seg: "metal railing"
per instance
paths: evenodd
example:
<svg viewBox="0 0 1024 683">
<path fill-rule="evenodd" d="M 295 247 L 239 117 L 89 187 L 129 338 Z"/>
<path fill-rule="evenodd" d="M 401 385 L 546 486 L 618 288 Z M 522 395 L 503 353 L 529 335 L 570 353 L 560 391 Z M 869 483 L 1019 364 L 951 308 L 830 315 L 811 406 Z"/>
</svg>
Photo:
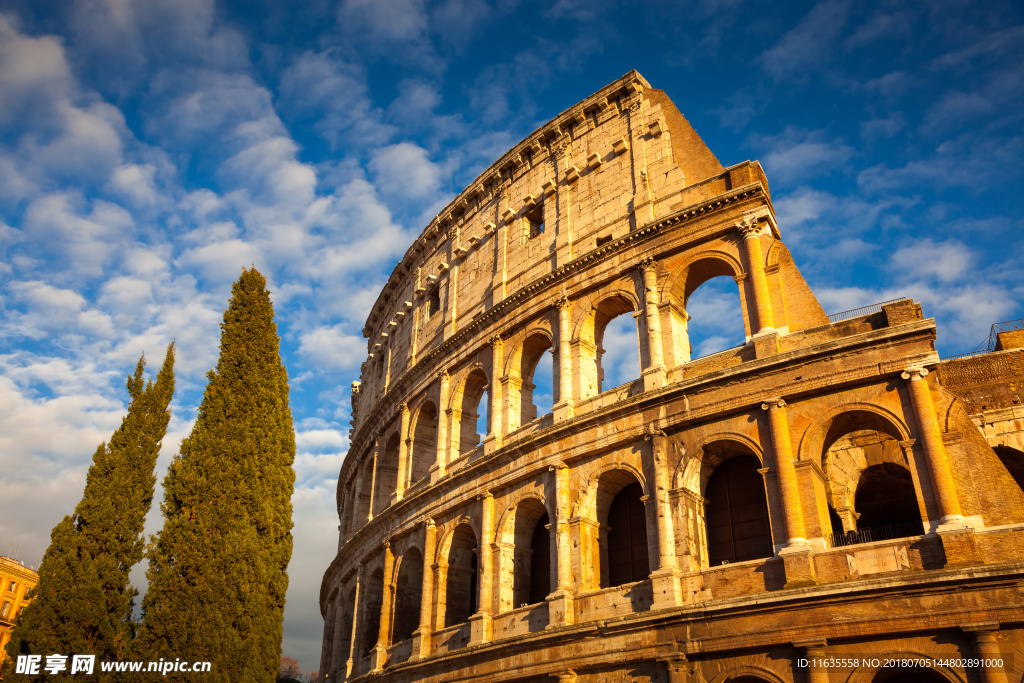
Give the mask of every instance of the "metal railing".
<svg viewBox="0 0 1024 683">
<path fill-rule="evenodd" d="M 843 533 L 832 534 L 827 537 L 829 544 L 833 548 L 914 536 L 919 536 L 924 534 L 922 521 L 916 521 L 897 524 L 867 528 Z"/>
<path fill-rule="evenodd" d="M 979 350 L 975 350 L 957 354 L 953 355 L 944 355 L 940 358 L 943 360 L 950 360 L 961 359 L 984 354 L 990 353 L 990 349 L 983 349 Z"/>
<path fill-rule="evenodd" d="M 883 306 L 906 299 L 908 297 L 902 297 L 895 299 L 881 302 L 858 308 L 829 315 L 828 318 L 831 324 L 860 316 L 881 311 Z"/>
</svg>

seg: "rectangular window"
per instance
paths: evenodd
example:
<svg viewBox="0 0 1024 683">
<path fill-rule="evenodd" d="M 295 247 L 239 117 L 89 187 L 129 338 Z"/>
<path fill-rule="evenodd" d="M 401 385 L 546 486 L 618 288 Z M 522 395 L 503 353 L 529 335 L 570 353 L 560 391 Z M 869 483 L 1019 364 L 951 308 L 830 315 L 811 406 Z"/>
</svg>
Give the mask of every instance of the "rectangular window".
<svg viewBox="0 0 1024 683">
<path fill-rule="evenodd" d="M 544 232 L 545 226 L 544 227 L 543 206 L 539 206 L 524 215 L 525 223 L 525 232 L 528 239 L 531 239 L 540 235 Z"/>
<path fill-rule="evenodd" d="M 12 592 L 15 592 L 17 588 L 17 582 L 12 580 L 9 585 L 8 590 Z"/>
<path fill-rule="evenodd" d="M 0 610 L 0 618 L 7 618 L 7 616 L 11 606 L 11 601 L 4 601 L 2 607 Z"/>
<path fill-rule="evenodd" d="M 440 310 L 440 295 L 439 288 L 434 287 L 428 295 L 427 308 L 427 315 L 428 319 Z"/>
</svg>

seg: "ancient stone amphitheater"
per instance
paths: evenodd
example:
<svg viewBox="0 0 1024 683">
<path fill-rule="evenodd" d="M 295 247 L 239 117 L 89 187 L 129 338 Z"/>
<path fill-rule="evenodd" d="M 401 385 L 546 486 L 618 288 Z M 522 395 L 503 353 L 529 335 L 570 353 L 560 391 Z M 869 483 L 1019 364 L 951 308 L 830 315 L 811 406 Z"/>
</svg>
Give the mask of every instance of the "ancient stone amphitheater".
<svg viewBox="0 0 1024 683">
<path fill-rule="evenodd" d="M 353 432 L 338 484 L 339 545 L 322 583 L 322 680 L 427 681 L 1021 681 L 1024 613 L 1024 352 L 1020 325 L 1007 324 L 986 353 L 942 361 L 934 350 L 936 326 L 910 298 L 829 317 L 807 286 L 783 241 L 763 171 L 756 161 L 723 167 L 666 95 L 633 71 L 561 114 L 502 156 L 430 223 L 397 265 L 367 319 L 368 357 L 352 390 Z M 735 280 L 744 329 L 735 348 L 692 359 L 687 308 L 690 293 L 717 275 Z M 604 334 L 618 315 L 636 325 L 639 361 L 635 380 L 613 388 L 603 381 Z M 552 367 L 553 409 L 539 416 L 533 400 L 536 367 Z"/>
</svg>

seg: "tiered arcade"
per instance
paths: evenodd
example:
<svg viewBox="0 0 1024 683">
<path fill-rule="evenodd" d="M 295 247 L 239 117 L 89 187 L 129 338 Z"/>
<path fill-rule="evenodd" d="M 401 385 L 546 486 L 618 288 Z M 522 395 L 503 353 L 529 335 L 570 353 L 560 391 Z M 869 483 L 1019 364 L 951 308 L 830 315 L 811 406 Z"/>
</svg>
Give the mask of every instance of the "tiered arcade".
<svg viewBox="0 0 1024 683">
<path fill-rule="evenodd" d="M 1024 382 L 999 393 L 999 406 L 971 399 L 1000 379 L 958 370 L 962 397 L 937 381 L 951 372 L 934 351 L 935 325 L 914 301 L 902 299 L 829 320 L 784 246 L 762 169 L 755 161 L 724 168 L 665 95 L 632 71 L 540 128 L 491 166 L 429 225 L 397 265 L 367 320 L 368 357 L 352 393 L 353 433 L 338 485 L 339 547 L 320 589 L 325 634 L 320 671 L 325 680 L 448 681 L 886 681 L 894 669 L 801 667 L 801 657 L 908 653 L 953 657 L 1010 655 L 1022 646 L 1024 527 L 1024 454 L 1018 450 L 1024 430 L 1024 412 L 1015 418 Z M 744 326 L 733 349 L 692 359 L 687 304 L 695 289 L 719 275 L 734 279 Z M 636 380 L 613 388 L 604 383 L 604 330 L 619 315 L 636 319 L 639 367 Z M 1024 660 L 1003 666 L 937 666 L 913 672 L 916 680 L 1020 681 Z M 544 353 L 552 354 L 553 410 L 539 416 L 532 397 Z M 1024 350 L 999 349 L 986 361 L 1024 377 Z M 978 431 L 990 409 L 1001 411 L 995 435 Z"/>
</svg>

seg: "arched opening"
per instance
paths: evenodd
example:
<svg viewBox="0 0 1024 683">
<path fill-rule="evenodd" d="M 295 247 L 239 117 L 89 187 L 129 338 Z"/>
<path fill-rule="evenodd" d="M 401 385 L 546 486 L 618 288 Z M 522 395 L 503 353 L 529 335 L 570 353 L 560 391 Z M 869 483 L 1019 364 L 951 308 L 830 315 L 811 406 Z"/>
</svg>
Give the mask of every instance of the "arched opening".
<svg viewBox="0 0 1024 683">
<path fill-rule="evenodd" d="M 336 653 L 335 640 L 337 635 L 336 630 L 339 619 L 341 607 L 338 600 L 338 592 L 336 588 L 329 599 L 329 605 L 327 615 L 325 619 L 324 638 L 324 647 L 322 651 L 321 671 L 325 671 L 329 670 L 332 660 Z"/>
<path fill-rule="evenodd" d="M 383 593 L 384 587 L 382 570 L 378 568 L 371 575 L 366 585 L 365 602 L 363 613 L 363 623 L 361 631 L 361 644 L 360 651 L 365 656 L 372 652 L 378 641 L 379 636 L 381 611 L 383 603 Z"/>
<path fill-rule="evenodd" d="M 397 431 L 387 441 L 377 463 L 376 490 L 374 497 L 374 515 L 378 514 L 390 505 L 392 495 L 397 487 L 398 468 L 400 441 Z"/>
<path fill-rule="evenodd" d="M 360 490 L 358 493 L 358 504 L 354 506 L 354 510 L 355 516 L 352 528 L 353 532 L 362 527 L 366 522 L 371 510 L 371 506 L 373 487 L 373 468 L 374 462 L 372 457 L 368 457 L 363 464 Z"/>
<path fill-rule="evenodd" d="M 547 352 L 551 349 L 551 340 L 544 334 L 533 334 L 523 343 L 520 372 L 521 383 L 520 392 L 520 425 L 525 424 L 544 414 L 551 412 L 553 403 L 552 394 L 553 367 L 551 354 Z"/>
<path fill-rule="evenodd" d="M 759 471 L 761 464 L 757 457 L 746 452 L 742 446 L 721 442 L 705 448 L 705 456 L 713 454 L 719 458 L 726 458 L 713 471 L 707 481 L 704 494 L 709 566 L 732 563 L 771 557 L 774 551 L 763 479 Z"/>
<path fill-rule="evenodd" d="M 422 592 L 423 572 L 423 556 L 417 548 L 410 548 L 402 556 L 396 581 L 392 638 L 392 642 L 397 643 L 412 637 L 413 633 L 419 625 Z"/>
<path fill-rule="evenodd" d="M 429 476 L 430 467 L 436 462 L 437 447 L 438 413 L 437 409 L 433 402 L 428 401 L 422 405 L 417 414 L 412 439 L 409 483 L 410 487 Z"/>
<path fill-rule="evenodd" d="M 722 258 L 706 257 L 689 264 L 674 282 L 669 292 L 669 308 L 668 329 L 663 329 L 669 362 L 677 365 L 742 344 L 750 332 L 744 321 L 742 301 L 739 286 L 736 281 L 737 266 Z"/>
<path fill-rule="evenodd" d="M 550 536 L 547 527 L 549 520 L 546 508 L 539 500 L 531 498 L 523 501 L 516 507 L 513 537 L 514 545 L 513 608 L 541 602 L 551 591 Z"/>
<path fill-rule="evenodd" d="M 921 509 L 912 475 L 900 441 L 903 437 L 900 431 L 882 415 L 866 410 L 850 410 L 834 417 L 829 424 L 823 444 L 822 469 L 826 479 L 826 491 L 829 505 L 839 518 L 839 527 L 832 521 L 832 546 L 840 546 L 923 534 Z"/>
<path fill-rule="evenodd" d="M 645 506 L 642 500 L 643 492 L 641 485 L 636 482 L 625 487 L 616 494 L 609 507 L 608 527 L 609 586 L 615 586 L 642 580 L 648 577 L 650 572 L 647 543 L 647 532 Z"/>
<path fill-rule="evenodd" d="M 897 525 L 914 527 L 917 531 L 905 535 L 918 535 L 923 532 L 922 522 L 917 503 L 913 481 L 909 470 L 902 465 L 886 462 L 867 466 L 860 474 L 855 496 L 855 509 L 858 515 L 857 525 L 859 531 L 864 532 L 868 530 Z"/>
<path fill-rule="evenodd" d="M 356 594 L 354 587 L 346 597 L 340 622 L 341 633 L 337 635 L 339 644 L 329 664 L 331 672 L 342 670 L 351 652 L 351 643 Z"/>
<path fill-rule="evenodd" d="M 1022 491 L 1024 491 L 1024 452 L 1009 446 L 1000 445 L 993 448 L 999 459 Z"/>
<path fill-rule="evenodd" d="M 597 393 L 619 386 L 640 377 L 645 351 L 640 347 L 638 326 L 635 318 L 633 305 L 627 298 L 616 296 L 603 300 L 594 314 L 594 341 L 596 349 L 597 381 Z"/>
<path fill-rule="evenodd" d="M 455 529 L 448 554 L 448 560 L 445 605 L 445 627 L 452 626 L 466 621 L 478 610 L 478 565 L 476 537 L 472 529 L 465 523 Z"/>
<path fill-rule="evenodd" d="M 470 373 L 465 382 L 460 407 L 461 414 L 460 421 L 460 455 L 467 453 L 481 443 L 482 439 L 489 431 L 488 401 L 484 400 L 487 393 L 488 383 L 486 375 L 480 369 L 475 369 Z"/>
</svg>

